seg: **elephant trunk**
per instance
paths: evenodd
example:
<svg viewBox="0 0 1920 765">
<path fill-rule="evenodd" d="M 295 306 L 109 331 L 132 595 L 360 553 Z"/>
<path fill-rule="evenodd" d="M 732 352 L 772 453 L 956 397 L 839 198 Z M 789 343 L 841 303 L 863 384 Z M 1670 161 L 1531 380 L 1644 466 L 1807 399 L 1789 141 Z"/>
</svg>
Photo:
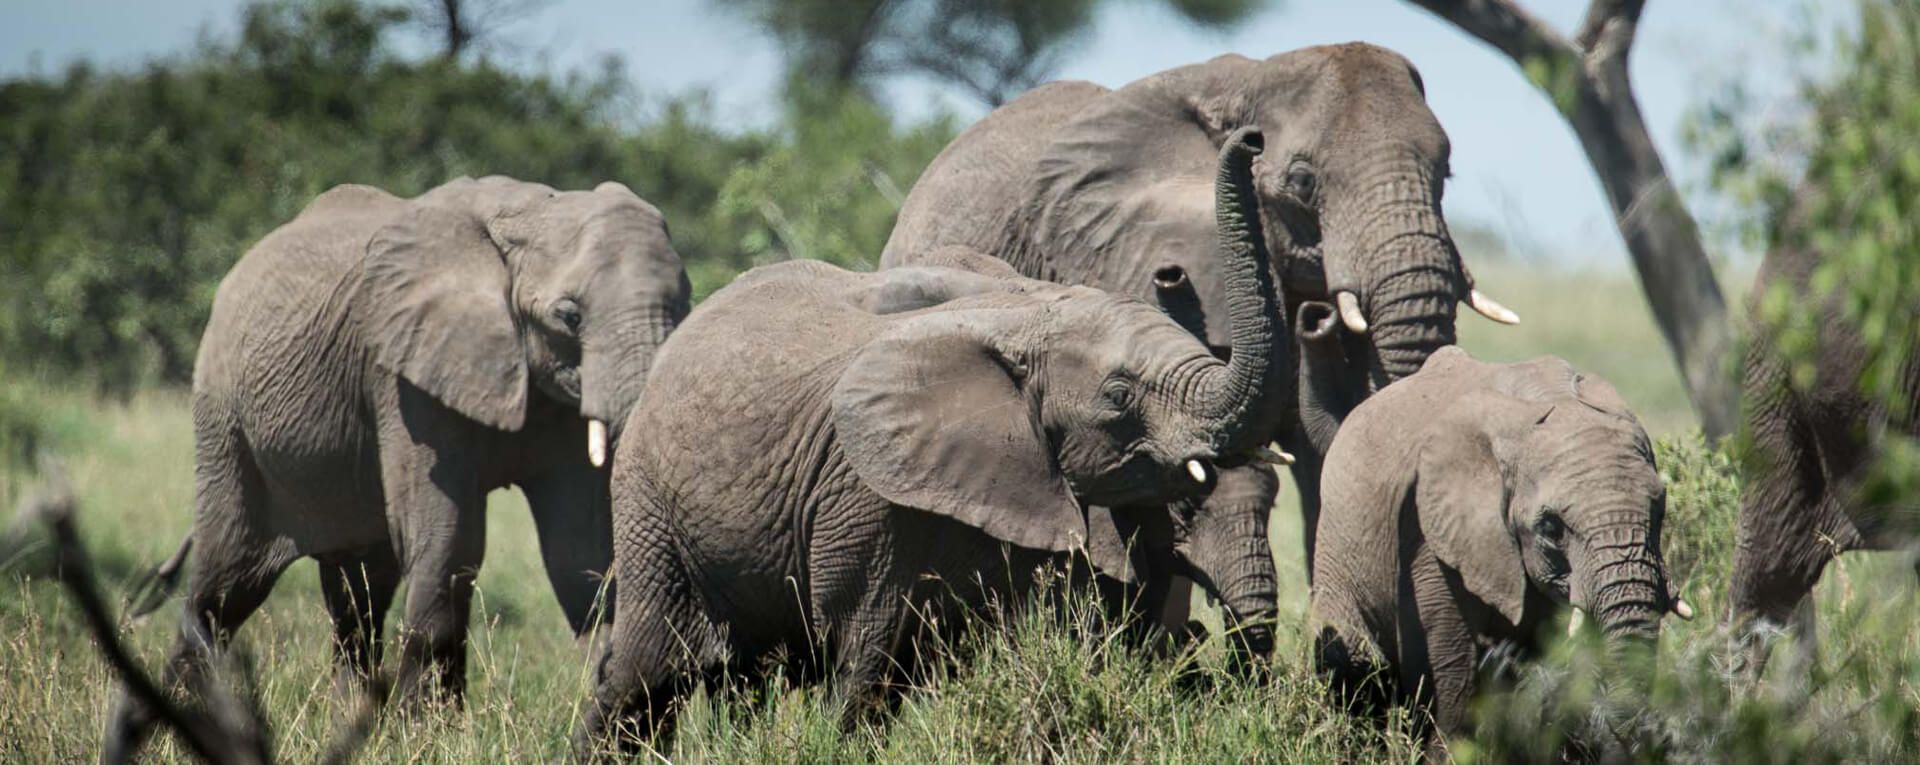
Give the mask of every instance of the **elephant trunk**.
<svg viewBox="0 0 1920 765">
<path fill-rule="evenodd" d="M 1651 531 L 1644 519 L 1599 527 L 1587 534 L 1588 557 L 1584 579 L 1588 611 L 1610 642 L 1650 642 L 1657 633 L 1660 618 L 1674 606 L 1667 585 L 1667 577 L 1656 548 L 1650 540 Z"/>
<path fill-rule="evenodd" d="M 1329 288 L 1349 329 L 1370 333 L 1374 354 L 1370 364 L 1370 387 L 1376 389 L 1416 372 L 1437 349 L 1455 342 L 1455 322 L 1458 304 L 1467 295 L 1465 272 L 1440 213 L 1437 189 L 1424 162 L 1408 159 L 1391 162 L 1375 174 L 1351 214 L 1329 211 L 1330 218 L 1347 219 L 1330 230 L 1351 232 L 1327 245 Z"/>
<path fill-rule="evenodd" d="M 609 445 L 619 439 L 628 415 L 638 400 L 645 384 L 654 355 L 685 313 L 671 310 L 648 308 L 608 319 L 603 325 L 583 338 L 581 373 L 581 416 L 589 421 L 588 457 L 597 466 L 604 465 Z"/>
<path fill-rule="evenodd" d="M 1263 149 L 1263 136 L 1257 128 L 1241 128 L 1228 139 L 1220 152 L 1215 188 L 1216 232 L 1225 278 L 1227 308 L 1230 322 L 1231 354 L 1225 367 L 1213 367 L 1200 388 L 1198 406 L 1202 418 L 1214 425 L 1213 446 L 1220 455 L 1244 453 L 1264 445 L 1281 403 L 1292 400 L 1289 357 L 1291 346 L 1280 310 L 1259 212 L 1259 199 L 1255 192 L 1252 162 Z M 1276 390 L 1285 392 L 1284 396 L 1267 395 Z"/>
<path fill-rule="evenodd" d="M 1325 455 L 1341 423 L 1354 405 L 1352 388 L 1349 384 L 1348 362 L 1334 306 L 1320 301 L 1305 301 L 1300 304 L 1295 324 L 1300 341 L 1301 355 L 1299 370 L 1300 424 L 1316 454 Z"/>
<path fill-rule="evenodd" d="M 1266 527 L 1271 513 L 1271 498 L 1278 489 L 1278 479 L 1271 466 L 1252 465 L 1220 472 L 1218 485 L 1206 499 L 1186 499 L 1175 512 L 1186 521 L 1176 526 L 1176 552 L 1186 574 L 1223 605 L 1223 615 L 1238 657 L 1266 657 L 1273 651 L 1273 619 L 1277 609 L 1276 569 Z"/>
</svg>

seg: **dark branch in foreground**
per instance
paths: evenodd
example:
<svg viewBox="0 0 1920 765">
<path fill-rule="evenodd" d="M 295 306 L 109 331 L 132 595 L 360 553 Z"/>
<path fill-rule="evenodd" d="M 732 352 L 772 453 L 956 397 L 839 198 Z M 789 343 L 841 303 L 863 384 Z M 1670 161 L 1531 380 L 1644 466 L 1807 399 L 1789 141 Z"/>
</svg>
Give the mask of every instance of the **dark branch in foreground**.
<svg viewBox="0 0 1920 765">
<path fill-rule="evenodd" d="M 48 487 L 27 502 L 23 515 L 38 518 L 52 530 L 58 578 L 74 601 L 105 660 L 137 700 L 153 711 L 161 724 L 175 731 L 191 752 L 200 760 L 221 765 L 265 765 L 272 762 L 270 729 L 252 691 L 254 687 L 250 662 L 229 663 L 228 671 L 239 675 L 246 693 L 236 696 L 219 683 L 209 683 L 208 711 L 186 708 L 172 699 L 134 659 L 117 632 L 116 623 L 102 599 L 89 554 L 79 538 L 74 519 L 76 501 L 65 479 L 56 468 L 48 470 Z M 370 689 L 350 723 L 331 740 L 319 763 L 346 763 L 370 735 L 377 705 L 370 702 L 380 694 L 377 688 Z M 212 637 L 200 634 L 200 650 L 214 651 Z"/>
</svg>

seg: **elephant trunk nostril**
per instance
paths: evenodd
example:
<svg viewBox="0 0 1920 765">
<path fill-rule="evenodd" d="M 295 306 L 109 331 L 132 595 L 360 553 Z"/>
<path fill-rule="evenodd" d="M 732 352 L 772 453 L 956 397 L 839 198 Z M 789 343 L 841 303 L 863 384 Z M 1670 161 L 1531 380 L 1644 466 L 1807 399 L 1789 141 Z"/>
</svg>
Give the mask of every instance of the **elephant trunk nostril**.
<svg viewBox="0 0 1920 765">
<path fill-rule="evenodd" d="M 1188 278 L 1184 269 L 1177 265 L 1163 267 L 1155 270 L 1152 275 L 1152 281 L 1157 288 L 1164 290 L 1177 289 L 1186 283 Z"/>
</svg>

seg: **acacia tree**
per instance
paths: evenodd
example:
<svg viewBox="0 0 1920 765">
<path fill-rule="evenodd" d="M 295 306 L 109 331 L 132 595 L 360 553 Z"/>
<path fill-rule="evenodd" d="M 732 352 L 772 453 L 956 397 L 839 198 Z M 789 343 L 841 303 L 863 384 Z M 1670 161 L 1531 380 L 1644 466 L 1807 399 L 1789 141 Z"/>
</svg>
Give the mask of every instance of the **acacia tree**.
<svg viewBox="0 0 1920 765">
<path fill-rule="evenodd" d="M 1676 360 L 1706 436 L 1715 440 L 1733 431 L 1737 416 L 1737 388 L 1726 366 L 1733 340 L 1725 302 L 1702 245 L 1697 226 L 1670 179 L 1647 130 L 1631 88 L 1627 62 L 1645 0 L 1593 0 L 1576 34 L 1570 40 L 1508 0 L 1409 0 L 1504 53 L 1517 64 L 1535 86 L 1548 96 L 1573 128 L 1603 186 L 1655 317 Z"/>
<path fill-rule="evenodd" d="M 1091 26 L 1102 0 L 715 0 L 718 4 L 746 16 L 780 42 L 794 71 L 840 86 L 864 86 L 888 77 L 917 73 L 954 88 L 990 106 L 997 106 L 1048 79 L 1057 68 L 1063 51 Z M 1158 0 L 1183 19 L 1204 27 L 1225 28 L 1246 20 L 1271 0 Z"/>
</svg>

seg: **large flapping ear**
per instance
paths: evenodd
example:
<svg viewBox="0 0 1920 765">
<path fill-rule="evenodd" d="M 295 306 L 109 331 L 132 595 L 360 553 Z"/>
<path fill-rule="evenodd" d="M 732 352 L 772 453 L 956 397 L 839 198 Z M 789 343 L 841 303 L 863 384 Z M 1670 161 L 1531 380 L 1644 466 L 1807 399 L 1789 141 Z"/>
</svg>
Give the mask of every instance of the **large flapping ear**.
<svg viewBox="0 0 1920 765">
<path fill-rule="evenodd" d="M 1419 528 L 1440 562 L 1458 571 L 1466 588 L 1516 625 L 1520 620 L 1527 581 L 1518 543 L 1507 519 L 1512 486 L 1506 464 L 1514 437 L 1550 412 L 1550 405 L 1521 401 L 1489 392 L 1475 392 L 1450 403 L 1448 413 L 1426 429 L 1419 450 L 1415 491 Z"/>
<path fill-rule="evenodd" d="M 1086 545 L 1086 521 L 1059 468 L 1037 416 L 1038 404 L 1025 390 L 1025 360 L 1010 356 L 998 343 L 1038 317 L 1043 307 L 1029 307 L 938 312 L 901 322 L 857 353 L 831 394 L 832 414 L 839 444 L 855 472 L 871 488 L 890 502 L 954 518 L 1005 542 L 1032 549 L 1065 552 Z"/>
<path fill-rule="evenodd" d="M 499 429 L 518 430 L 523 424 L 528 401 L 528 366 L 511 303 L 509 272 L 483 224 L 473 215 L 434 205 L 412 204 L 370 240 L 361 275 L 365 305 L 362 327 L 379 366 L 409 381 L 451 408 L 476 421 Z"/>
</svg>

